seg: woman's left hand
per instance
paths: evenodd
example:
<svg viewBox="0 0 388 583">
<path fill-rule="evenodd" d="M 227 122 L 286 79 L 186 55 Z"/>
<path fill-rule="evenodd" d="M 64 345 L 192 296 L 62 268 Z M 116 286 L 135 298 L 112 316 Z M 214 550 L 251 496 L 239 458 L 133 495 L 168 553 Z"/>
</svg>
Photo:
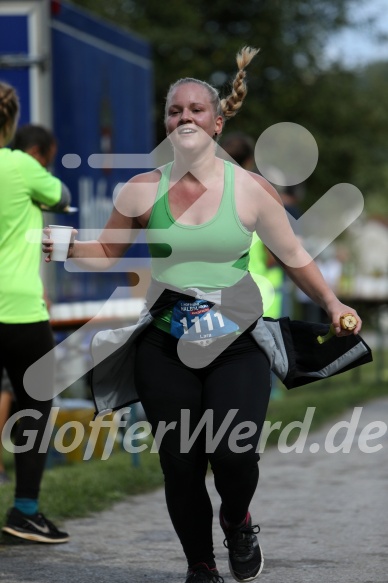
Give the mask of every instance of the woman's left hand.
<svg viewBox="0 0 388 583">
<path fill-rule="evenodd" d="M 329 317 L 334 327 L 337 336 L 347 336 L 353 334 L 357 334 L 360 332 L 362 325 L 362 321 L 356 310 L 342 303 L 338 300 L 328 305 L 326 310 Z M 341 324 L 341 317 L 346 315 L 353 315 L 356 319 L 356 325 L 354 329 L 344 329 Z"/>
</svg>

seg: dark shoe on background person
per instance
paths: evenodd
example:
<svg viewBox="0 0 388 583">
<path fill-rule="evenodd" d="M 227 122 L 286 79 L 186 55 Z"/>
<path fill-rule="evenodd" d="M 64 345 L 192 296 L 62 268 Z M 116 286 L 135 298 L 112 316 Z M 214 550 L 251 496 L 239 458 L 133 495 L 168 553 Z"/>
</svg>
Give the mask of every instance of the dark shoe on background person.
<svg viewBox="0 0 388 583">
<path fill-rule="evenodd" d="M 187 577 L 185 583 L 224 583 L 224 579 L 220 576 L 216 568 L 211 568 L 205 563 L 199 563 L 188 569 L 187 573 Z"/>
<path fill-rule="evenodd" d="M 230 571 L 235 580 L 241 583 L 251 581 L 258 577 L 262 570 L 264 565 L 264 558 L 256 535 L 260 532 L 260 527 L 257 525 L 252 526 L 251 516 L 248 512 L 245 522 L 236 528 L 230 525 L 226 526 L 221 513 L 220 514 L 220 523 L 226 537 L 223 543 L 229 552 L 229 565 Z"/>
<path fill-rule="evenodd" d="M 69 537 L 68 533 L 59 531 L 55 525 L 47 519 L 40 512 L 32 515 L 27 515 L 12 507 L 8 512 L 6 524 L 1 530 L 5 533 L 27 540 L 44 543 L 64 543 L 68 541 Z"/>
</svg>

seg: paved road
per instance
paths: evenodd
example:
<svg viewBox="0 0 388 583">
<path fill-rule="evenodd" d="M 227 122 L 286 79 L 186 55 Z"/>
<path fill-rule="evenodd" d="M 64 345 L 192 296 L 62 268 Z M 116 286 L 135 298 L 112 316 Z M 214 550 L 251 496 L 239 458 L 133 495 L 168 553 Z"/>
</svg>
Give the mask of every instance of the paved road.
<svg viewBox="0 0 388 583">
<path fill-rule="evenodd" d="M 333 423 L 309 435 L 303 453 L 280 453 L 277 448 L 267 449 L 261 459 L 261 483 L 251 507 L 252 514 L 262 527 L 261 542 L 266 559 L 265 566 L 259 580 L 268 583 L 388 583 L 388 432 L 366 444 L 370 446 L 381 444 L 382 448 L 377 453 L 363 453 L 358 444 L 365 447 L 365 438 L 358 442 L 362 430 L 370 423 L 378 421 L 388 424 L 388 398 L 369 403 L 362 411 L 355 438 L 339 433 L 333 443 L 338 446 L 343 440 L 351 448 L 349 453 L 326 453 L 324 444 Z M 86 519 L 68 521 L 63 525 L 72 535 L 71 543 L 63 545 L 9 544 L 0 546 L 0 581 L 10 583 L 184 583 L 185 562 L 168 518 L 162 490 L 150 494 L 133 497 L 109 510 Z M 233 582 L 227 568 L 227 558 L 219 527 L 215 523 L 214 530 L 218 566 L 227 583 Z M 210 478 L 209 488 L 217 512 L 219 502 Z M 312 443 L 321 447 L 315 454 L 310 451 Z M 349 421 L 354 410 L 340 417 Z"/>
</svg>

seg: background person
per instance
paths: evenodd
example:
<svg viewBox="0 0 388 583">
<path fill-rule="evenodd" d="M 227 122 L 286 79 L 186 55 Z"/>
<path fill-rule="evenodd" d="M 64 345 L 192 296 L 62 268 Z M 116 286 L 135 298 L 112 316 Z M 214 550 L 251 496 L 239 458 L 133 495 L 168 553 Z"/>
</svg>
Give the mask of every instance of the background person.
<svg viewBox="0 0 388 583">
<path fill-rule="evenodd" d="M 56 140 L 52 132 L 43 126 L 34 124 L 27 124 L 18 128 L 16 132 L 11 145 L 13 150 L 20 150 L 27 153 L 34 158 L 46 169 L 51 166 L 55 158 L 57 150 Z M 6 371 L 4 370 L 2 379 L 0 379 L 0 437 L 5 424 L 9 417 L 14 399 L 13 390 Z M 5 471 L 3 460 L 3 447 L 0 439 L 0 484 L 11 481 Z M 44 295 L 45 302 L 49 305 L 48 298 Z"/>
<path fill-rule="evenodd" d="M 37 160 L 44 168 L 48 169 L 52 164 L 55 158 L 57 151 L 57 145 L 56 140 L 51 130 L 43 126 L 35 124 L 27 124 L 18 128 L 13 139 L 11 146 L 13 150 L 20 150 L 28 154 Z"/>
<path fill-rule="evenodd" d="M 250 329 L 239 323 L 239 310 L 248 309 L 261 317 L 261 295 L 248 273 L 249 252 L 253 230 L 283 259 L 283 267 L 298 285 L 325 308 L 339 335 L 347 335 L 340 327 L 340 315 L 355 311 L 341 303 L 326 284 L 316 266 L 293 233 L 277 193 L 263 178 L 217 157 L 214 142 L 222 131 L 224 122 L 238 113 L 246 93 L 245 68 L 257 51 L 246 47 L 237 56 L 238 70 L 229 96 L 221 101 L 216 90 L 205 82 L 191 78 L 179 79 L 168 91 L 165 113 L 165 128 L 174 150 L 174 161 L 156 170 L 133 177 L 119 193 L 111 216 L 97 241 L 73 241 L 68 254 L 80 267 L 108 267 L 124 254 L 135 238 L 134 230 L 145 228 L 152 258 L 152 281 L 150 294 L 160 291 L 153 321 L 136 339 L 136 354 L 129 345 L 130 339 L 118 351 L 126 370 L 133 370 L 130 355 L 134 357 L 134 383 L 155 436 L 159 427 L 172 425 L 158 445 L 161 464 L 164 473 L 167 507 L 188 562 L 187 583 L 219 583 L 223 581 L 216 567 L 212 536 L 213 511 L 205 480 L 209 461 L 214 474 L 215 485 L 221 499 L 220 520 L 229 554 L 229 567 L 234 578 L 241 582 L 254 580 L 263 568 L 263 557 L 249 511 L 249 505 L 257 486 L 259 472 L 257 446 L 270 395 L 270 362 L 250 331 L 259 324 L 250 321 Z M 210 452 L 207 448 L 205 431 L 201 431 L 187 452 L 181 448 L 181 429 L 192 434 L 206 411 L 212 412 L 214 436 L 228 417 L 228 426 Z M 221 292 L 221 316 L 224 300 L 240 289 L 254 297 L 252 304 L 237 292 L 232 296 L 235 302 L 225 322 L 212 311 L 210 300 L 205 308 L 207 294 Z M 257 430 L 241 438 L 242 451 L 229 447 L 229 438 L 247 421 Z M 170 245 L 174 252 L 172 258 L 160 258 L 161 245 Z M 47 236 L 43 241 L 43 252 L 49 254 L 53 249 L 53 241 Z M 178 353 L 182 346 L 194 365 L 184 363 Z M 180 422 L 183 410 L 190 413 L 189 428 Z M 117 389 L 110 374 L 108 391 L 113 399 Z M 203 343 L 201 323 L 208 327 L 207 342 Z M 203 318 L 193 317 L 190 327 L 187 319 L 202 310 Z M 128 403 L 131 388 L 125 387 Z M 355 334 L 362 325 L 359 319 Z"/>
<path fill-rule="evenodd" d="M 255 163 L 254 155 L 255 145 L 253 138 L 242 132 L 234 132 L 228 134 L 220 139 L 220 145 L 225 152 L 238 164 L 247 171 L 252 172 L 258 172 Z M 222 150 L 219 155 L 222 157 Z"/>
<path fill-rule="evenodd" d="M 70 196 L 66 187 L 56 178 L 51 175 L 31 156 L 19 150 L 11 150 L 5 147 L 13 139 L 19 115 L 19 102 L 14 88 L 4 83 L 0 83 L 0 214 L 2 218 L 0 228 L 0 377 L 4 368 L 10 379 L 15 396 L 17 410 L 33 409 L 38 413 L 39 419 L 24 415 L 19 421 L 15 439 L 15 445 L 23 445 L 28 432 L 36 433 L 33 447 L 28 451 L 15 454 L 16 483 L 14 505 L 9 511 L 3 531 L 14 536 L 39 542 L 54 543 L 66 542 L 69 538 L 67 533 L 60 531 L 38 511 L 38 498 L 47 452 L 39 453 L 39 445 L 50 416 L 52 400 L 38 401 L 30 397 L 24 389 L 23 378 L 25 372 L 31 365 L 54 347 L 54 343 L 47 308 L 43 298 L 43 285 L 39 274 L 40 266 L 39 246 L 28 242 L 25 236 L 30 229 L 40 229 L 42 225 L 42 213 L 38 205 L 43 204 L 54 210 L 61 210 L 69 204 Z M 54 374 L 54 357 L 42 378 L 42 390 L 49 396 L 53 392 Z"/>
<path fill-rule="evenodd" d="M 320 305 L 312 301 L 310 297 L 297 287 L 295 290 L 295 301 L 298 306 L 295 306 L 299 313 L 297 318 L 306 322 L 327 323 L 327 315 Z M 302 185 L 285 186 L 280 194 L 285 208 L 290 215 L 297 219 L 301 217 L 303 213 L 300 207 L 300 203 L 303 197 L 303 189 Z M 330 247 L 327 247 L 315 260 L 326 281 L 335 292 L 337 288 L 337 269 L 333 263 L 334 270 L 334 274 L 325 259 L 331 255 Z M 287 279 L 285 283 L 289 290 L 288 298 L 292 297 L 291 287 L 292 283 Z M 296 231 L 297 235 L 301 236 L 300 232 Z M 289 310 L 291 312 L 291 304 Z"/>
</svg>

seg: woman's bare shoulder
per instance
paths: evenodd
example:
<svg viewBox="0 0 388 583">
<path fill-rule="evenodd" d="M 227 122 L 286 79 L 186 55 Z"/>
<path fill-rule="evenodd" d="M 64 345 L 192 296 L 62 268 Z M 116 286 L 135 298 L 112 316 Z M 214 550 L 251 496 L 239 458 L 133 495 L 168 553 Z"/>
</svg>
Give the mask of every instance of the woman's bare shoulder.
<svg viewBox="0 0 388 583">
<path fill-rule="evenodd" d="M 129 179 L 121 188 L 115 202 L 115 206 L 118 211 L 125 216 L 140 217 L 146 214 L 153 205 L 156 197 L 157 191 L 161 176 L 161 172 L 158 168 L 149 172 L 138 174 Z"/>
<path fill-rule="evenodd" d="M 276 200 L 281 203 L 281 199 L 280 196 L 277 191 L 272 185 L 271 183 L 267 181 L 264 177 L 257 173 L 253 172 L 247 172 L 248 175 L 250 180 L 254 179 L 254 182 L 260 186 Z"/>
<path fill-rule="evenodd" d="M 269 194 L 278 202 L 282 204 L 281 199 L 276 189 L 262 176 L 256 172 L 248 171 L 237 165 L 235 170 L 236 186 L 244 191 L 250 198 L 252 197 L 257 201 L 261 200 L 262 196 Z"/>
<path fill-rule="evenodd" d="M 134 176 L 128 180 L 127 184 L 158 184 L 160 180 L 162 172 L 163 167 L 159 168 L 161 169 L 157 168 L 151 171 L 138 174 Z"/>
</svg>

